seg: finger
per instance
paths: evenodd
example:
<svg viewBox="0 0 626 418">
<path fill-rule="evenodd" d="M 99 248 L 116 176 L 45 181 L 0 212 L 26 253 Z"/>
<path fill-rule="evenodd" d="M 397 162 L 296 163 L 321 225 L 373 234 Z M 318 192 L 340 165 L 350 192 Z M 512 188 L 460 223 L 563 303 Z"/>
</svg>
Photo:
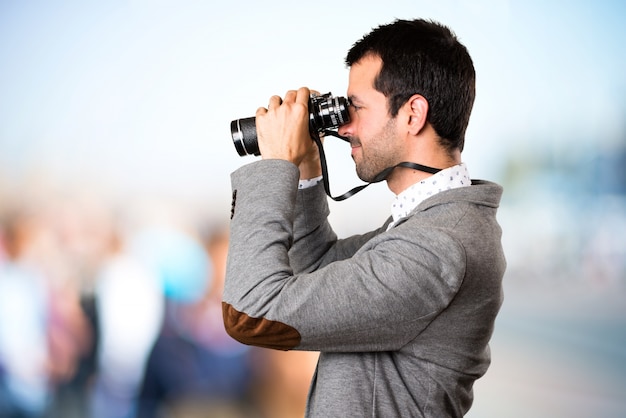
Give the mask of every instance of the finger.
<svg viewBox="0 0 626 418">
<path fill-rule="evenodd" d="M 298 89 L 296 98 L 296 102 L 298 102 L 309 105 L 308 104 L 311 92 L 308 88 L 304 87 L 302 87 Z"/>
<path fill-rule="evenodd" d="M 271 97 L 269 101 L 268 108 L 270 108 L 276 106 L 280 106 L 282 103 L 283 102 L 281 97 L 277 95 L 275 95 Z"/>
<path fill-rule="evenodd" d="M 290 90 L 285 93 L 285 101 L 288 102 L 293 102 L 295 101 L 297 96 L 297 92 L 294 90 Z"/>
</svg>

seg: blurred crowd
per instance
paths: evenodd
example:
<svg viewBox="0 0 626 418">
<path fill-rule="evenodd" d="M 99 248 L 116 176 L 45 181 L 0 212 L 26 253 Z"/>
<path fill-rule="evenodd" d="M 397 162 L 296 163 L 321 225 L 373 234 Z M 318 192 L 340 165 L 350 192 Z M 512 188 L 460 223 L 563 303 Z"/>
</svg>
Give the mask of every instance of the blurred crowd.
<svg viewBox="0 0 626 418">
<path fill-rule="evenodd" d="M 317 353 L 272 351 L 241 345 L 226 335 L 222 324 L 221 297 L 229 234 L 225 225 L 207 220 L 181 220 L 184 216 L 158 215 L 126 206 L 120 209 L 86 199 L 67 197 L 44 202 L 3 203 L 0 208 L 0 418 L 112 418 L 157 417 L 161 418 L 230 417 L 286 418 L 302 416 L 308 387 L 317 359 Z"/>
<path fill-rule="evenodd" d="M 170 202 L 111 197 L 104 193 L 66 190 L 45 182 L 10 186 L 0 176 L 0 418 L 290 418 L 303 416 L 307 391 L 317 359 L 317 353 L 272 351 L 240 345 L 224 333 L 221 310 L 221 296 L 228 245 L 228 206 L 219 215 L 183 202 L 179 208 Z M 559 318 L 598 317 L 608 319 L 607 335 L 576 339 L 593 347 L 609 347 L 597 355 L 618 361 L 622 352 L 605 341 L 616 340 L 615 347 L 622 347 L 624 301 L 626 285 L 626 151 L 620 151 L 613 160 L 599 158 L 589 179 L 586 172 L 554 168 L 546 163 L 533 171 L 529 160 L 510 165 L 504 180 L 506 198 L 499 212 L 508 264 L 505 310 L 517 305 L 525 321 L 543 300 L 544 310 Z M 568 338 L 564 351 L 571 350 L 572 342 Z M 571 337 L 561 329 L 555 335 Z"/>
</svg>

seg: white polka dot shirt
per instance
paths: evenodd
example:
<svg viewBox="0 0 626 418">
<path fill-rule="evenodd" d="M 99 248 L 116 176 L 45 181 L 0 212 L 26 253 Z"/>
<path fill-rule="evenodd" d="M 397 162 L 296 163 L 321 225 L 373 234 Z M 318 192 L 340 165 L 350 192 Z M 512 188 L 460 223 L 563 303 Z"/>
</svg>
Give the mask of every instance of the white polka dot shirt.
<svg viewBox="0 0 626 418">
<path fill-rule="evenodd" d="M 387 229 L 391 228 L 401 219 L 407 216 L 424 200 L 440 192 L 471 185 L 471 180 L 467 169 L 464 163 L 444 169 L 437 173 L 419 182 L 414 184 L 396 196 L 391 207 L 391 212 L 393 220 L 389 225 Z"/>
</svg>

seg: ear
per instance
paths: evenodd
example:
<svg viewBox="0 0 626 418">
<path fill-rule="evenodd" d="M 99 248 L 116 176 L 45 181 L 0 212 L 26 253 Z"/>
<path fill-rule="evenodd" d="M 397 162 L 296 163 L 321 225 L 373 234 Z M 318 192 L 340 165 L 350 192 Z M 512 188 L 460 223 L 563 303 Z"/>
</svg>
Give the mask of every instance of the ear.
<svg viewBox="0 0 626 418">
<path fill-rule="evenodd" d="M 429 106 L 428 102 L 423 96 L 416 94 L 409 99 L 405 105 L 409 118 L 409 132 L 413 135 L 419 134 L 426 124 Z"/>
</svg>

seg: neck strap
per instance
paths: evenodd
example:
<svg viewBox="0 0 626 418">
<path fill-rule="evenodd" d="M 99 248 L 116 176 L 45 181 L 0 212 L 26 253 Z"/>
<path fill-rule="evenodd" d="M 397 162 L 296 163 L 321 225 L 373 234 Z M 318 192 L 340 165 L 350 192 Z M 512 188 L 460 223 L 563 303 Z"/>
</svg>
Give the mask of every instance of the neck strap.
<svg viewBox="0 0 626 418">
<path fill-rule="evenodd" d="M 317 134 L 312 136 L 318 147 L 323 178 L 322 179 L 327 196 L 336 201 L 342 201 L 350 197 L 359 192 L 371 184 L 385 180 L 392 171 L 397 167 L 403 167 L 410 168 L 432 174 L 438 173 L 442 169 L 439 169 L 410 162 L 402 162 L 394 166 L 386 168 L 376 176 L 372 182 L 359 186 L 355 187 L 347 192 L 339 196 L 333 197 L 330 191 L 329 178 L 325 155 L 322 142 L 319 135 Z M 325 129 L 324 134 L 334 136 L 348 142 L 348 139 L 340 135 L 335 131 Z"/>
</svg>

